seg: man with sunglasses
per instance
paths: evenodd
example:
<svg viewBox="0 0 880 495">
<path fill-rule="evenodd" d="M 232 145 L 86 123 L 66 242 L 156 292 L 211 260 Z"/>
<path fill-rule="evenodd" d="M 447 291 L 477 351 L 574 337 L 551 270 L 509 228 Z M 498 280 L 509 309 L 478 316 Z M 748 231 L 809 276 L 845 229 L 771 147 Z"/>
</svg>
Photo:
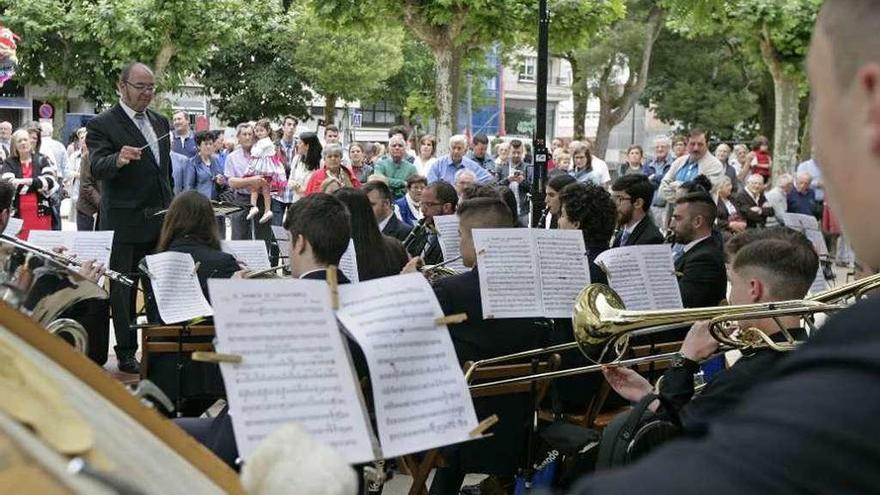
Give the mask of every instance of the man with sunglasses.
<svg viewBox="0 0 880 495">
<path fill-rule="evenodd" d="M 90 169 L 93 177 L 101 182 L 102 194 L 98 230 L 114 230 L 110 267 L 137 280 L 137 262 L 155 249 L 163 217 L 157 214 L 168 207 L 172 198 L 172 172 L 169 141 L 170 125 L 166 118 L 148 108 L 154 98 L 155 84 L 153 70 L 141 63 L 131 63 L 122 68 L 117 85 L 120 101 L 111 108 L 98 115 L 87 124 L 87 145 L 90 151 Z M 139 366 L 135 356 L 137 348 L 136 332 L 130 329 L 130 323 L 134 315 L 136 291 L 111 281 L 111 306 L 117 343 L 116 352 L 120 371 L 137 374 Z"/>
</svg>

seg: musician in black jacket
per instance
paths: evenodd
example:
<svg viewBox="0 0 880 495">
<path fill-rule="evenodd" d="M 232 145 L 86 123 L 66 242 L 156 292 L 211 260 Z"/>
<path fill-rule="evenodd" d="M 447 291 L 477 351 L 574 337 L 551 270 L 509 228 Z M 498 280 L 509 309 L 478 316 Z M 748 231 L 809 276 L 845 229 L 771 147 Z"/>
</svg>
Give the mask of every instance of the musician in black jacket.
<svg viewBox="0 0 880 495">
<path fill-rule="evenodd" d="M 676 240 L 682 247 L 682 253 L 675 255 L 675 268 L 684 308 L 717 306 L 725 297 L 727 281 L 723 253 L 719 245 L 713 238 L 713 227 L 717 213 L 717 206 L 708 192 L 699 188 L 694 192 L 687 193 L 677 199 L 670 222 L 670 229 L 674 232 Z"/>
<path fill-rule="evenodd" d="M 635 245 L 662 244 L 665 239 L 649 213 L 655 191 L 653 185 L 646 176 L 639 174 L 624 175 L 617 179 L 612 186 L 612 197 L 617 207 L 617 229 L 612 242 L 612 248 Z"/>
<path fill-rule="evenodd" d="M 338 265 L 341 257 L 348 247 L 350 236 L 350 218 L 347 208 L 341 201 L 330 195 L 323 193 L 315 193 L 304 197 L 291 205 L 283 227 L 290 232 L 291 252 L 291 269 L 293 277 L 301 279 L 326 280 L 327 265 Z M 235 462 L 239 455 L 233 433 L 232 421 L 226 408 L 215 418 L 183 418 L 176 421 L 182 428 L 219 457 L 231 467 L 236 467 Z M 349 283 L 348 279 L 338 270 L 337 275 L 338 283 Z"/>
<path fill-rule="evenodd" d="M 769 349 L 748 352 L 731 367 L 718 373 L 699 396 L 694 397 L 694 375 L 699 369 L 699 363 L 718 351 L 719 343 L 710 335 L 708 323 L 704 321 L 693 324 L 684 340 L 679 355 L 663 376 L 660 394 L 665 400 L 662 406 L 658 400 L 649 407 L 681 422 L 684 435 L 702 435 L 711 421 L 737 404 L 745 392 L 761 380 L 785 353 Z M 818 269 L 818 257 L 811 243 L 803 234 L 783 227 L 757 231 L 746 240 L 747 244 L 732 243 L 737 251 L 727 250 L 732 259 L 730 273 L 731 290 L 730 304 L 748 304 L 801 299 L 807 294 Z M 653 386 L 631 369 L 610 367 L 603 371 L 613 389 L 625 398 L 635 402 L 653 391 Z M 805 336 L 796 317 L 780 317 L 778 322 L 770 318 L 739 321 L 740 328 L 756 328 L 778 342 L 783 340 L 781 324 L 793 335 Z"/>
<path fill-rule="evenodd" d="M 153 99 L 155 88 L 154 76 L 150 68 L 143 64 L 133 63 L 123 67 L 117 86 L 121 98 L 116 105 L 98 115 L 87 124 L 87 144 L 89 149 L 92 176 L 101 182 L 102 192 L 99 229 L 115 231 L 109 268 L 129 275 L 137 282 L 137 263 L 154 249 L 158 240 L 162 217 L 155 214 L 168 207 L 172 198 L 172 183 L 169 136 L 170 126 L 166 118 L 147 108 Z M 134 314 L 136 290 L 111 282 L 111 304 L 117 343 L 116 350 L 120 371 L 138 373 L 138 364 L 135 358 L 137 347 L 136 333 L 130 329 L 130 321 Z"/>
<path fill-rule="evenodd" d="M 413 237 L 405 245 L 409 255 L 420 259 L 415 261 L 411 260 L 411 263 L 434 265 L 443 261 L 443 257 L 433 220 L 433 216 L 450 215 L 455 214 L 458 201 L 458 194 L 453 186 L 443 181 L 439 181 L 431 184 L 423 190 L 420 206 L 424 218 L 413 229 Z"/>
<path fill-rule="evenodd" d="M 464 201 L 459 205 L 458 212 L 460 222 L 462 262 L 472 269 L 468 272 L 440 279 L 435 282 L 434 291 L 445 314 L 466 313 L 468 318 L 465 322 L 449 326 L 449 331 L 460 362 L 473 361 L 539 347 L 547 334 L 541 319 L 483 319 L 478 270 L 471 231 L 476 228 L 502 228 L 511 227 L 510 211 L 504 202 L 496 198 L 481 197 Z M 498 413 L 500 421 L 493 428 L 493 437 L 444 449 L 444 458 L 448 467 L 438 469 L 431 487 L 431 494 L 457 493 L 467 472 L 490 473 L 506 481 L 510 481 L 524 454 L 524 436 L 528 413 L 528 397 L 524 395 L 509 395 L 475 399 L 474 405 L 478 417 L 482 418 Z"/>
<path fill-rule="evenodd" d="M 165 216 L 159 242 L 156 249 L 157 252 L 173 251 L 190 254 L 198 266 L 197 273 L 203 294 L 210 302 L 210 295 L 207 288 L 209 278 L 229 278 L 242 268 L 231 254 L 222 251 L 220 243 L 218 228 L 210 201 L 197 191 L 185 191 L 176 196 L 172 202 Z"/>
<path fill-rule="evenodd" d="M 380 230 L 382 234 L 393 237 L 403 242 L 407 237 L 412 227 L 406 224 L 397 217 L 393 207 L 391 190 L 384 182 L 378 181 L 371 181 L 366 183 L 362 189 L 367 195 Z"/>
<path fill-rule="evenodd" d="M 809 493 L 838 494 L 880 494 L 880 425 L 876 416 L 880 408 L 880 336 L 876 328 L 880 315 L 880 301 L 876 297 L 861 301 L 828 319 L 819 333 L 776 365 L 770 375 L 752 388 L 735 407 L 718 418 L 702 438 L 671 442 L 632 466 L 588 479 L 572 492 L 580 495 L 595 494 L 740 494 L 791 495 Z M 865 224 L 865 214 L 880 207 L 875 189 L 880 177 L 880 93 L 880 51 L 877 47 L 880 13 L 874 0 L 825 0 L 818 17 L 807 63 L 814 105 L 813 140 L 825 184 L 858 258 L 871 268 L 880 267 L 880 231 Z"/>
</svg>

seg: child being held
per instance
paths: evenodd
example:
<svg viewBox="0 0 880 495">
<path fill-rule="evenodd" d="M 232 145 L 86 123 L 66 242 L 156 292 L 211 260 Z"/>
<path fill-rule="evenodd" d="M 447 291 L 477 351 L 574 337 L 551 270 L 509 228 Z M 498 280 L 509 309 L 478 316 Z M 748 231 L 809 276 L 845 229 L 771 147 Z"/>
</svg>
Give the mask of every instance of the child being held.
<svg viewBox="0 0 880 495">
<path fill-rule="evenodd" d="M 275 167 L 273 160 L 276 150 L 275 145 L 271 138 L 271 126 L 268 119 L 261 119 L 254 125 L 254 133 L 258 140 L 251 148 L 252 158 L 244 177 L 262 176 L 268 185 L 254 187 L 251 191 L 250 204 L 252 205 L 246 218 L 250 220 L 256 217 L 259 212 L 257 200 L 262 196 L 264 207 L 264 213 L 259 220 L 260 224 L 266 223 L 272 219 L 270 185 L 274 181 Z"/>
</svg>

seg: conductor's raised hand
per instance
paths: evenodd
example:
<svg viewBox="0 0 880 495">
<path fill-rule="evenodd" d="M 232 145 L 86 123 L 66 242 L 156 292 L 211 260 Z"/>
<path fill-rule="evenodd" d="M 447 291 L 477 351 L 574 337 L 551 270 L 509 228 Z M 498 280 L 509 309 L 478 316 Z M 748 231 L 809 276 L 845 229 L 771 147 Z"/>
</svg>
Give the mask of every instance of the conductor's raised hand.
<svg viewBox="0 0 880 495">
<path fill-rule="evenodd" d="M 121 168 L 129 163 L 134 160 L 139 160 L 141 157 L 142 151 L 140 148 L 131 146 L 123 146 L 117 155 L 116 164 L 117 168 Z"/>
</svg>

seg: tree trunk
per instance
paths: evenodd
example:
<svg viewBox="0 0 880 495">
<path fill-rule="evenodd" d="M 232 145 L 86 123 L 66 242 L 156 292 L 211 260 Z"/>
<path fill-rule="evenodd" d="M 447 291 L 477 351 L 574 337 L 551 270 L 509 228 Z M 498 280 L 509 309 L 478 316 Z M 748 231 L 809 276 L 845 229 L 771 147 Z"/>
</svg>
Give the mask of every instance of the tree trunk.
<svg viewBox="0 0 880 495">
<path fill-rule="evenodd" d="M 437 129 L 436 133 L 437 141 L 437 154 L 441 155 L 446 153 L 448 149 L 448 142 L 454 131 L 453 126 L 455 122 L 453 112 L 455 107 L 454 100 L 454 76 L 458 72 L 453 66 L 454 62 L 453 49 L 449 44 L 444 46 L 433 46 L 432 50 L 434 58 L 435 81 L 435 99 L 437 107 Z"/>
<path fill-rule="evenodd" d="M 337 95 L 333 94 L 324 95 L 325 101 L 323 117 L 326 126 L 331 124 L 335 125 Z"/>
<path fill-rule="evenodd" d="M 793 171 L 795 167 L 799 145 L 800 116 L 799 112 L 800 94 L 800 78 L 787 73 L 784 69 L 781 58 L 772 43 L 767 25 L 762 28 L 762 35 L 760 40 L 762 57 L 770 72 L 773 79 L 775 110 L 773 146 L 773 174 L 774 178 L 780 174 Z"/>
<path fill-rule="evenodd" d="M 571 67 L 572 73 L 572 81 L 573 115 L 574 124 L 573 133 L 573 139 L 578 140 L 582 140 L 586 138 L 585 129 L 585 123 L 589 98 L 589 92 L 584 75 L 579 72 L 576 58 L 574 56 L 566 57 Z"/>
<path fill-rule="evenodd" d="M 600 99 L 600 105 L 599 118 L 595 140 L 591 153 L 604 161 L 607 149 L 611 131 L 618 123 L 613 121 L 611 107 L 611 103 Z"/>
<path fill-rule="evenodd" d="M 800 148 L 798 156 L 798 162 L 806 161 L 812 157 L 812 146 L 811 123 L 814 110 L 814 100 L 807 95 L 807 110 L 803 125 L 802 126 Z"/>
<path fill-rule="evenodd" d="M 170 33 L 166 32 L 160 49 L 155 59 L 153 69 L 155 78 L 158 80 L 162 79 L 171 59 L 176 52 L 176 49 L 171 39 Z"/>
<path fill-rule="evenodd" d="M 56 96 L 50 97 L 48 101 L 52 104 L 55 110 L 53 117 L 53 138 L 60 141 L 63 139 L 63 133 L 66 122 L 67 104 L 69 97 L 69 89 L 63 86 L 60 93 Z M 66 146 L 67 143 L 62 143 Z"/>
<path fill-rule="evenodd" d="M 593 154 L 604 160 L 610 134 L 612 129 L 624 120 L 632 110 L 644 91 L 646 86 L 654 45 L 663 27 L 666 13 L 660 6 L 654 6 L 649 13 L 645 27 L 644 41 L 642 46 L 641 63 L 639 67 L 629 66 L 630 76 L 624 85 L 622 94 L 618 97 L 613 96 L 616 92 L 615 83 L 611 78 L 610 71 L 607 67 L 600 81 L 599 95 L 601 104 L 599 121 Z"/>
</svg>

